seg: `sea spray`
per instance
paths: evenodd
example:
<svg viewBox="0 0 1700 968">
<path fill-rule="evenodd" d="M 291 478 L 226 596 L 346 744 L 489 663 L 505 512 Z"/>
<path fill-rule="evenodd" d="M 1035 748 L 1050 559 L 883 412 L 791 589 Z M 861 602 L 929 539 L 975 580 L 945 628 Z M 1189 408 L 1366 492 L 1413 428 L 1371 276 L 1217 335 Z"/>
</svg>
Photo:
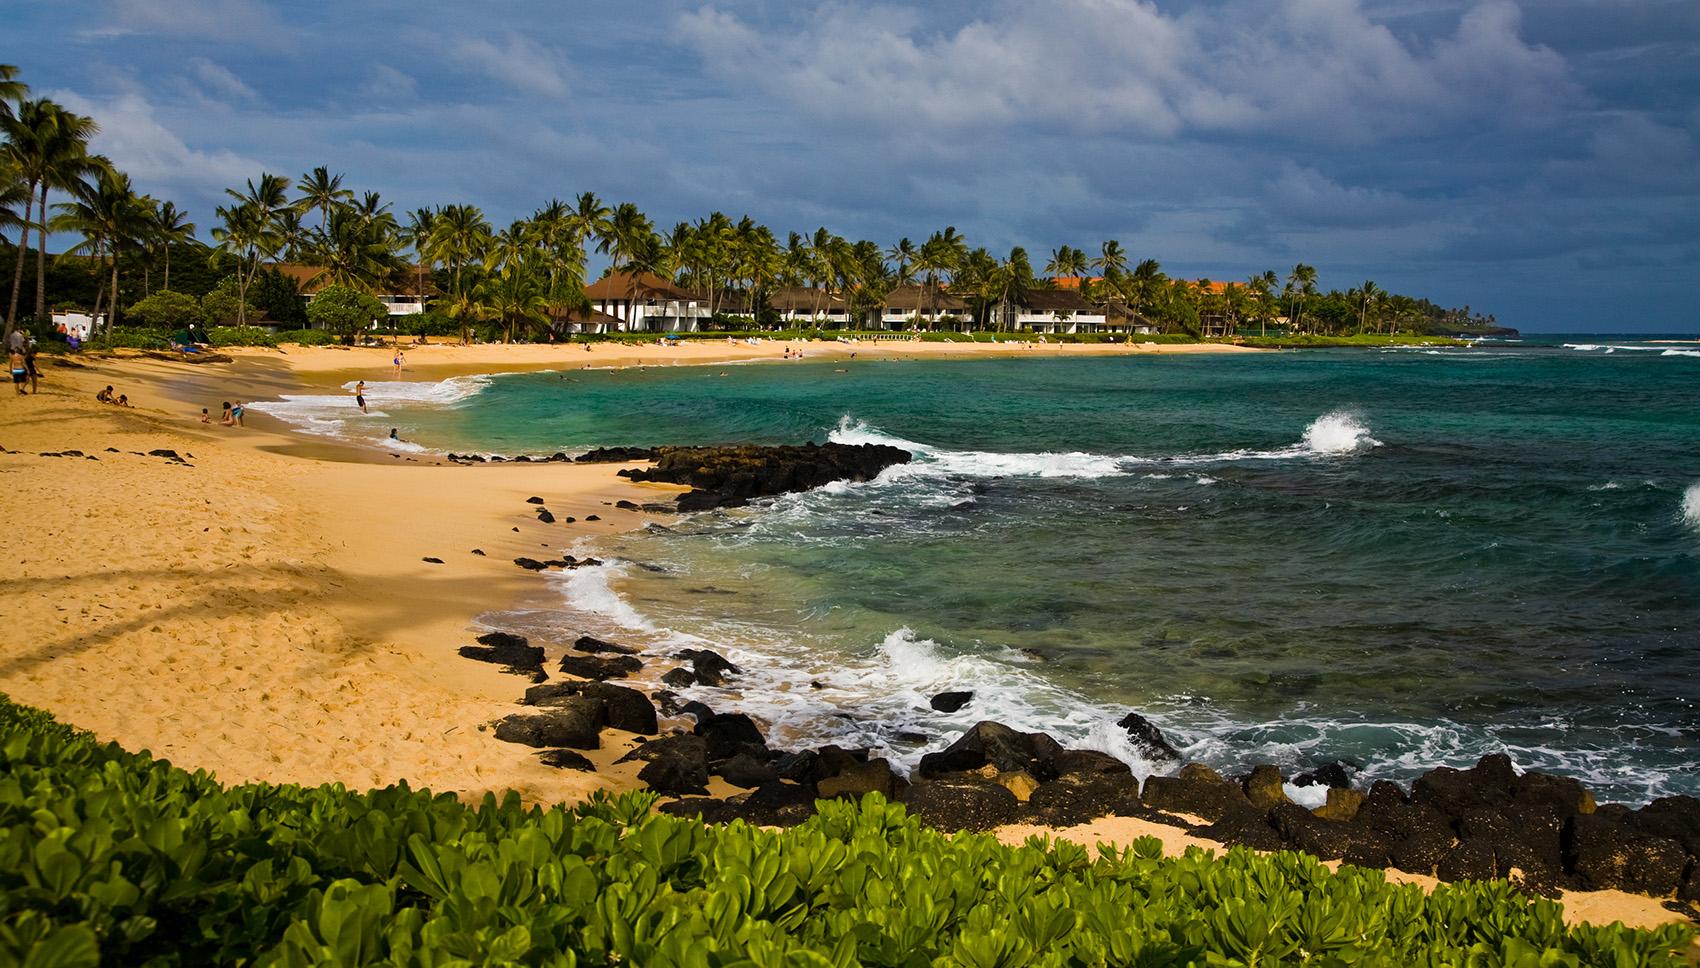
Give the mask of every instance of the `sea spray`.
<svg viewBox="0 0 1700 968">
<path fill-rule="evenodd" d="M 1700 531 L 1700 481 L 1692 484 L 1685 490 L 1681 504 L 1681 514 L 1684 524 L 1692 530 Z"/>
<path fill-rule="evenodd" d="M 1352 453 L 1361 450 L 1381 446 L 1381 442 L 1370 436 L 1367 428 L 1353 415 L 1344 411 L 1334 411 L 1318 418 L 1307 427 L 1303 437 L 1306 448 L 1317 454 L 1336 455 Z"/>
</svg>

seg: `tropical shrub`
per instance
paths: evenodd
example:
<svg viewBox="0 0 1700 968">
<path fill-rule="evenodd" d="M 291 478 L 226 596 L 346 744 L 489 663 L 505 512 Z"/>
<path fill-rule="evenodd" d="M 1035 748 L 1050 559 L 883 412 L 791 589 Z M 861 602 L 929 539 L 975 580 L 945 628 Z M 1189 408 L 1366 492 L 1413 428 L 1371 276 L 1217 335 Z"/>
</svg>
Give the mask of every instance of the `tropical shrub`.
<svg viewBox="0 0 1700 968">
<path fill-rule="evenodd" d="M 249 291 L 249 299 L 251 306 L 266 318 L 279 324 L 295 327 L 304 327 L 308 321 L 304 300 L 294 279 L 269 266 L 257 275 Z"/>
<path fill-rule="evenodd" d="M 387 307 L 372 295 L 342 285 L 331 285 L 322 290 L 307 304 L 306 313 L 313 326 L 347 336 L 367 327 L 375 320 L 387 319 Z"/>
<path fill-rule="evenodd" d="M 306 346 L 318 346 L 329 345 L 337 341 L 334 335 L 325 330 L 305 329 L 296 329 L 279 332 L 275 337 L 277 344 L 290 343 Z"/>
<path fill-rule="evenodd" d="M 652 814 L 653 795 L 599 796 L 574 809 L 523 807 L 515 794 L 474 805 L 402 786 L 356 794 L 336 784 L 312 788 L 250 784 L 233 787 L 97 740 L 0 698 L 0 963 L 74 968 L 98 964 L 411 965 L 888 966 L 1321 965 L 1676 965 L 1693 932 L 1682 925 L 1645 933 L 1617 926 L 1565 928 L 1555 902 L 1521 896 L 1503 882 L 1396 888 L 1378 872 L 1345 867 L 1336 874 L 1305 855 L 1202 852 L 1165 860 L 1151 837 L 1123 851 L 1036 840 L 1012 848 L 984 835 L 947 836 L 926 828 L 874 794 L 861 803 L 822 802 L 817 817 L 785 832 Z"/>
<path fill-rule="evenodd" d="M 206 321 L 213 323 L 220 323 L 238 318 L 243 305 L 236 280 L 232 277 L 226 277 L 217 286 L 201 297 L 201 305 Z M 251 301 L 247 306 L 247 315 L 256 315 Z"/>
<path fill-rule="evenodd" d="M 214 347 L 243 346 L 256 346 L 275 347 L 278 343 L 277 337 L 265 329 L 253 326 L 213 326 L 207 332 L 209 344 Z"/>
<path fill-rule="evenodd" d="M 193 297 L 183 293 L 161 289 L 139 300 L 127 309 L 126 313 L 129 318 L 153 327 L 168 330 L 179 330 L 204 322 L 204 313 L 200 303 Z"/>
<path fill-rule="evenodd" d="M 172 335 L 170 331 L 159 329 L 119 325 L 110 332 L 96 336 L 84 343 L 86 348 L 98 350 L 124 348 L 141 349 L 169 349 L 172 344 Z"/>
</svg>

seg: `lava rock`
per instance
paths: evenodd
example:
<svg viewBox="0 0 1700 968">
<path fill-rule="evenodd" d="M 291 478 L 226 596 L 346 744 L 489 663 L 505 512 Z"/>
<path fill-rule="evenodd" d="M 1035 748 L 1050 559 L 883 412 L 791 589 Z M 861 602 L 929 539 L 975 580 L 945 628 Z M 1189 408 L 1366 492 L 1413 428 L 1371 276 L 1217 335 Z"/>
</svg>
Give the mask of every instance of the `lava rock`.
<svg viewBox="0 0 1700 968">
<path fill-rule="evenodd" d="M 1128 776 L 1132 774 L 1128 764 L 1109 754 L 1094 750 L 1064 750 L 1053 758 L 1053 764 L 1059 776 L 1078 775 L 1105 775 Z"/>
<path fill-rule="evenodd" d="M 641 654 L 641 649 L 609 642 L 589 636 L 581 636 L 574 643 L 572 648 L 577 651 L 588 653 L 599 653 L 616 654 L 630 656 Z"/>
<path fill-rule="evenodd" d="M 780 778 L 800 783 L 813 783 L 824 775 L 816 772 L 820 769 L 820 755 L 812 750 L 805 750 L 780 754 L 773 763 L 777 773 Z"/>
<path fill-rule="evenodd" d="M 549 524 L 555 523 L 555 518 L 553 514 L 545 508 L 539 508 L 537 511 L 537 518 L 540 523 Z"/>
<path fill-rule="evenodd" d="M 1237 807 L 1226 812 L 1211 823 L 1187 828 L 1189 833 L 1224 843 L 1244 846 L 1252 849 L 1269 851 L 1291 849 L 1292 845 L 1272 824 L 1272 818 L 1264 813 L 1249 807 Z"/>
<path fill-rule="evenodd" d="M 627 678 L 644 667 L 641 661 L 631 656 L 619 655 L 605 657 L 581 655 L 570 653 L 562 656 L 558 664 L 562 672 L 585 679 L 602 680 Z"/>
<path fill-rule="evenodd" d="M 531 496 L 526 499 L 526 503 L 536 505 L 542 505 L 546 502 L 541 496 Z"/>
<path fill-rule="evenodd" d="M 863 763 L 850 763 L 833 775 L 819 780 L 817 784 L 818 795 L 821 799 L 844 798 L 858 801 L 869 792 L 876 792 L 891 800 L 897 783 L 901 782 L 892 769 L 888 759 L 876 758 Z"/>
<path fill-rule="evenodd" d="M 902 801 L 910 814 L 929 826 L 948 832 L 963 830 L 982 832 L 1015 821 L 1020 817 L 1023 807 L 1011 791 L 993 782 L 954 777 L 949 779 L 915 781 L 904 793 Z"/>
<path fill-rule="evenodd" d="M 1492 754 L 1481 758 L 1475 766 L 1465 771 L 1440 766 L 1418 778 L 1413 786 L 1412 799 L 1414 803 L 1433 807 L 1449 817 L 1458 818 L 1468 809 L 1481 807 L 1497 809 L 1512 801 L 1512 790 L 1516 775 L 1509 757 L 1502 754 Z"/>
<path fill-rule="evenodd" d="M 1035 823 L 1053 827 L 1065 827 L 1086 823 L 1103 816 L 1146 816 L 1151 813 L 1141 805 L 1139 781 L 1124 766 L 1122 773 L 1077 772 L 1065 773 L 1053 781 L 1040 784 L 1026 800 L 1026 817 Z"/>
<path fill-rule="evenodd" d="M 583 463 L 643 462 L 656 460 L 659 455 L 655 448 L 618 447 L 611 448 L 597 448 L 578 456 L 574 461 Z"/>
<path fill-rule="evenodd" d="M 1268 811 L 1268 822 L 1280 836 L 1283 843 L 1323 859 L 1342 859 L 1350 848 L 1357 832 L 1350 825 L 1321 819 L 1302 806 L 1289 802 L 1282 802 Z"/>
<path fill-rule="evenodd" d="M 699 737 L 686 735 L 665 737 L 643 744 L 624 756 L 618 762 L 637 760 L 647 761 L 637 776 L 654 791 L 670 796 L 699 795 L 706 793 L 708 778 L 707 744 Z"/>
<path fill-rule="evenodd" d="M 752 748 L 766 751 L 765 740 L 756 724 L 746 715 L 739 713 L 714 715 L 697 723 L 694 733 L 706 742 L 708 758 L 712 761 L 729 759 L 743 752 L 750 752 Z"/>
<path fill-rule="evenodd" d="M 585 772 L 595 772 L 594 764 L 587 758 L 571 749 L 548 749 L 538 758 L 545 765 L 557 768 L 568 769 Z"/>
<path fill-rule="evenodd" d="M 1330 786 L 1328 790 L 1325 804 L 1312 810 L 1313 814 L 1322 819 L 1337 822 L 1349 822 L 1354 819 L 1358 811 L 1367 798 L 1363 792 L 1348 788 Z"/>
<path fill-rule="evenodd" d="M 1158 727 L 1140 714 L 1130 712 L 1115 724 L 1125 730 L 1136 745 L 1154 762 L 1177 761 L 1181 758 L 1180 754 L 1166 738 Z"/>
<path fill-rule="evenodd" d="M 788 827 L 802 823 L 814 814 L 816 795 L 811 787 L 778 781 L 774 781 L 763 785 L 743 798 L 739 805 L 738 815 L 748 823 L 759 825 Z"/>
<path fill-rule="evenodd" d="M 727 823 L 737 818 L 739 811 L 737 806 L 724 800 L 702 797 L 688 797 L 660 804 L 656 809 L 663 813 L 682 818 L 696 818 L 706 823 Z"/>
<path fill-rule="evenodd" d="M 569 747 L 579 749 L 600 749 L 599 732 L 605 720 L 605 709 L 601 701 L 580 697 L 573 702 L 560 704 L 539 715 L 511 715 L 499 721 L 495 733 L 496 739 L 536 747 Z"/>
<path fill-rule="evenodd" d="M 1141 795 L 1145 805 L 1163 811 L 1194 815 L 1213 822 L 1233 811 L 1251 808 L 1240 786 L 1227 780 L 1208 767 L 1196 763 L 1185 766 L 1176 776 L 1151 776 L 1146 781 Z"/>
<path fill-rule="evenodd" d="M 1063 749 L 1052 737 L 1042 733 L 1023 733 L 998 723 L 983 720 L 967 731 L 945 750 L 924 755 L 918 768 L 921 776 L 928 777 L 979 770 L 989 766 L 1000 772 L 1025 771 L 1043 783 L 1059 775 L 1053 762 Z"/>
<path fill-rule="evenodd" d="M 1481 837 L 1460 841 L 1443 856 L 1436 865 L 1435 875 L 1444 881 L 1473 880 L 1485 880 L 1503 876 L 1509 870 L 1500 864 L 1491 842 Z"/>
<path fill-rule="evenodd" d="M 642 735 L 654 735 L 658 729 L 655 707 L 647 696 L 638 690 L 602 682 L 564 682 L 555 684 L 532 687 L 526 691 L 523 702 L 528 705 L 541 706 L 559 705 L 576 696 L 583 696 L 603 702 L 606 710 L 605 726 Z"/>
<path fill-rule="evenodd" d="M 422 558 L 422 561 L 426 563 L 441 564 L 445 564 L 442 558 L 426 556 Z"/>
<path fill-rule="evenodd" d="M 749 789 L 753 789 L 777 780 L 779 776 L 773 765 L 764 758 L 746 752 L 742 752 L 713 766 L 712 773 L 720 776 L 733 786 Z"/>
<path fill-rule="evenodd" d="M 674 656 L 688 661 L 691 665 L 696 681 L 704 685 L 717 686 L 723 685 L 726 674 L 741 674 L 742 670 L 719 654 L 708 649 L 685 649 Z"/>
<path fill-rule="evenodd" d="M 1671 894 L 1683 881 L 1689 858 L 1681 843 L 1672 839 L 1643 833 L 1626 821 L 1617 821 L 1579 813 L 1568 820 L 1562 839 L 1566 865 L 1585 889 L 1617 889 L 1656 896 Z"/>
<path fill-rule="evenodd" d="M 628 500 L 620 500 L 615 503 L 616 508 L 635 511 L 640 509 L 636 503 Z"/>
<path fill-rule="evenodd" d="M 527 676 L 534 682 L 542 682 L 548 677 L 543 668 L 544 648 L 529 645 L 525 638 L 505 632 L 492 632 L 478 637 L 479 646 L 463 646 L 458 650 L 461 657 L 503 665 L 503 672 Z"/>
<path fill-rule="evenodd" d="M 697 678 L 693 672 L 683 667 L 679 667 L 668 671 L 662 676 L 662 680 L 665 684 L 679 688 L 685 688 L 696 684 Z"/>
<path fill-rule="evenodd" d="M 1325 786 L 1331 789 L 1349 789 L 1351 784 L 1349 771 L 1354 768 L 1343 761 L 1331 761 L 1308 770 L 1297 773 L 1292 780 L 1294 786 L 1302 788 L 1317 785 Z"/>
<path fill-rule="evenodd" d="M 654 467 L 622 469 L 619 474 L 632 480 L 689 485 L 694 489 L 677 498 L 677 508 L 684 512 L 745 505 L 752 498 L 811 489 L 838 480 L 869 481 L 887 467 L 912 460 L 910 452 L 883 445 L 809 444 L 801 446 L 660 447 L 647 458 L 654 461 Z"/>
<path fill-rule="evenodd" d="M 1660 797 L 1629 815 L 1629 821 L 1635 829 L 1647 835 L 1665 838 L 1680 843 L 1688 853 L 1700 858 L 1700 799 L 1690 796 Z"/>
<path fill-rule="evenodd" d="M 973 691 L 946 691 L 933 696 L 930 700 L 931 709 L 945 713 L 954 713 L 971 701 L 974 695 Z"/>
<path fill-rule="evenodd" d="M 1265 764 L 1256 766 L 1243 782 L 1242 787 L 1251 805 L 1259 810 L 1267 810 L 1278 805 L 1290 802 L 1284 791 L 1285 780 L 1278 768 Z"/>
</svg>

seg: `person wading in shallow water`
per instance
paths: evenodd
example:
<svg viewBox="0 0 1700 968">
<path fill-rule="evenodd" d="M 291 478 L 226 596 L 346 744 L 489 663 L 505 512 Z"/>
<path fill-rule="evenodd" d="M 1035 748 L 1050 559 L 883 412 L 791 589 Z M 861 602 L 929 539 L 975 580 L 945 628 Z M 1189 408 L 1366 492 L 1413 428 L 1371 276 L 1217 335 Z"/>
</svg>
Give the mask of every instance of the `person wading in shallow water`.
<svg viewBox="0 0 1700 968">
<path fill-rule="evenodd" d="M 358 381 L 355 390 L 356 401 L 358 406 L 362 413 L 368 413 L 366 402 L 364 398 L 364 381 Z"/>
</svg>

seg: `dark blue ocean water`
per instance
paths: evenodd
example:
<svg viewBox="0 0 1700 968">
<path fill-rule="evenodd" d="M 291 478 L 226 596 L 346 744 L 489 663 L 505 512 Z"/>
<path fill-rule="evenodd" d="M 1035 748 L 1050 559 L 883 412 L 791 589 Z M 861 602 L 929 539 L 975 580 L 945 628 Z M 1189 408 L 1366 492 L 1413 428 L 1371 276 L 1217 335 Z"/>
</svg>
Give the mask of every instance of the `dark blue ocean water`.
<svg viewBox="0 0 1700 968">
<path fill-rule="evenodd" d="M 598 551 L 631 562 L 562 578 L 563 614 L 529 620 L 667 642 L 706 640 L 750 669 L 735 696 L 703 689 L 711 705 L 744 705 L 787 739 L 864 743 L 908 762 L 984 717 L 1137 758 L 1110 723 L 1130 708 L 1154 718 L 1191 757 L 1229 768 L 1272 761 L 1292 768 L 1341 757 L 1372 777 L 1406 779 L 1427 768 L 1505 750 L 1522 766 L 1576 775 L 1611 799 L 1700 790 L 1700 346 L 1638 342 L 1616 337 L 1499 344 L 1468 349 L 1292 352 L 1268 355 L 724 366 L 521 375 L 399 393 L 381 422 L 432 448 L 544 452 L 597 445 L 712 442 L 883 441 L 913 448 L 919 460 L 879 478 L 616 538 Z M 975 689 L 976 701 L 955 715 L 933 714 L 924 698 L 947 687 Z"/>
</svg>

